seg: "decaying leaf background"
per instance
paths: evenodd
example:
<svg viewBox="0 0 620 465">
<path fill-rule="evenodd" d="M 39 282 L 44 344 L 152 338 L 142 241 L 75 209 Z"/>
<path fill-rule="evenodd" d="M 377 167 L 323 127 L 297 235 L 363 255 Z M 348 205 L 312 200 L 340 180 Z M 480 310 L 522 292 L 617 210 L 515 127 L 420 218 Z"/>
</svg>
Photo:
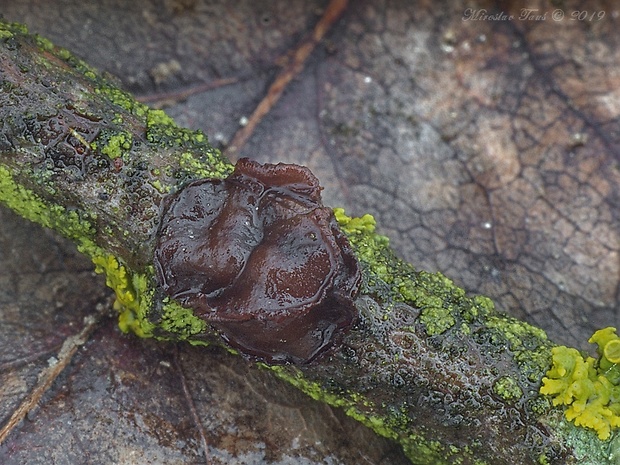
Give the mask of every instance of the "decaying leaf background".
<svg viewBox="0 0 620 465">
<path fill-rule="evenodd" d="M 420 269 L 441 271 L 471 292 L 490 295 L 500 309 L 545 328 L 554 340 L 587 349 L 587 339 L 595 328 L 618 324 L 620 154 L 620 9 L 612 2 L 532 2 L 527 20 L 519 2 L 470 2 L 462 7 L 443 2 L 353 1 L 309 58 L 304 67 L 238 154 L 262 160 L 296 162 L 309 166 L 322 181 L 326 204 L 345 206 L 350 214 L 372 213 L 399 253 Z M 339 412 L 315 403 L 261 371 L 221 351 L 147 341 L 120 334 L 111 315 L 104 313 L 95 331 L 25 421 L 18 426 L 0 450 L 1 463 L 205 463 L 204 447 L 207 443 L 210 463 L 284 464 L 288 463 L 407 464 L 397 447 L 377 437 Z M 1 13 L 9 20 L 20 21 L 99 68 L 117 76 L 124 87 L 152 105 L 163 106 L 182 125 L 204 130 L 214 144 L 224 148 L 261 100 L 279 70 L 293 59 L 293 50 L 312 30 L 329 3 L 324 1 L 263 2 L 209 2 L 202 0 L 101 1 L 97 2 L 3 0 Z M 28 393 L 67 337 L 80 331 L 86 315 L 98 314 L 109 295 L 89 263 L 68 243 L 0 209 L 0 419 L 6 419 Z"/>
</svg>

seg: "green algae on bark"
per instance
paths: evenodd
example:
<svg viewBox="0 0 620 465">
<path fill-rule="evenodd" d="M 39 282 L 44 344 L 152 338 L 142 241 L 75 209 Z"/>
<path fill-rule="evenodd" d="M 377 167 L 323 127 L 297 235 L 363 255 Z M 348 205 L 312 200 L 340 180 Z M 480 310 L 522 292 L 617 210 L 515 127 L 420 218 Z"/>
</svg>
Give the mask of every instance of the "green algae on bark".
<svg viewBox="0 0 620 465">
<path fill-rule="evenodd" d="M 618 459 L 618 440 L 600 441 L 594 432 L 581 429 L 564 420 L 561 410 L 539 395 L 540 380 L 551 365 L 551 344 L 542 330 L 497 313 L 489 299 L 479 296 L 470 297 L 442 274 L 418 271 L 393 255 L 386 237 L 376 234 L 373 217 L 351 218 L 338 208 L 334 215 L 353 247 L 364 273 L 361 295 L 355 302 L 362 316 L 340 345 L 313 364 L 265 366 L 314 398 L 339 407 L 380 434 L 398 441 L 415 464 L 606 464 Z M 190 181 L 204 177 L 223 178 L 233 167 L 212 148 L 202 133 L 180 128 L 161 110 L 152 110 L 135 100 L 82 61 L 40 37 L 28 35 L 24 26 L 0 22 L 0 200 L 28 219 L 56 230 L 74 240 L 81 251 L 89 255 L 116 293 L 121 327 L 144 337 L 185 340 L 198 345 L 215 340 L 206 322 L 164 295 L 154 279 L 153 250 L 163 198 Z"/>
<path fill-rule="evenodd" d="M 56 48 L 46 39 L 28 35 L 23 25 L 0 23 L 1 38 L 0 103 L 3 113 L 0 141 L 0 200 L 26 218 L 56 230 L 75 241 L 79 249 L 93 259 L 96 271 L 105 273 L 107 282 L 116 292 L 121 328 L 142 336 L 180 339 L 199 338 L 206 333 L 204 322 L 176 304 L 155 296 L 155 282 L 151 256 L 160 213 L 159 205 L 165 195 L 190 181 L 204 176 L 223 177 L 232 171 L 232 165 L 224 160 L 210 145 L 202 133 L 178 127 L 164 111 L 151 109 L 137 101 L 66 50 Z"/>
</svg>

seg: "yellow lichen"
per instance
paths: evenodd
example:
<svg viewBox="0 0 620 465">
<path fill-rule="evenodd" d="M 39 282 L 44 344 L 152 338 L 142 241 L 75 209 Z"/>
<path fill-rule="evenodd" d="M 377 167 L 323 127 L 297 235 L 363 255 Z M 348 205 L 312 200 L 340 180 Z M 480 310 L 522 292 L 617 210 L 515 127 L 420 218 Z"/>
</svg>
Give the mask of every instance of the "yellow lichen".
<svg viewBox="0 0 620 465">
<path fill-rule="evenodd" d="M 106 284 L 115 291 L 117 300 L 120 305 L 127 306 L 131 306 L 135 304 L 136 298 L 135 292 L 131 289 L 128 278 L 126 267 L 120 264 L 117 258 L 111 255 L 94 256 L 92 260 L 95 265 L 95 272 L 100 273 L 105 273 L 106 277 Z"/>
<path fill-rule="evenodd" d="M 120 262 L 114 255 L 109 254 L 93 255 L 92 259 L 97 273 L 104 273 L 106 277 L 106 284 L 115 291 L 116 299 L 113 307 L 119 312 L 119 326 L 123 332 L 131 331 L 141 337 L 149 337 L 153 335 L 153 325 L 144 317 L 149 303 L 144 301 L 147 297 L 145 290 L 147 286 L 144 276 L 136 273 L 129 273 L 125 265 Z"/>
<path fill-rule="evenodd" d="M 341 230 L 348 236 L 349 240 L 354 247 L 358 258 L 362 263 L 367 264 L 374 275 L 381 278 L 386 282 L 391 282 L 392 278 L 390 275 L 387 260 L 382 254 L 389 244 L 389 240 L 386 236 L 380 235 L 375 232 L 376 222 L 372 215 L 366 214 L 361 217 L 349 217 L 345 212 L 343 208 L 334 208 L 333 212 Z"/>
<path fill-rule="evenodd" d="M 358 234 L 365 233 L 372 234 L 375 230 L 376 222 L 373 216 L 369 214 L 366 214 L 361 217 L 350 217 L 345 214 L 345 209 L 338 207 L 334 209 L 334 215 L 342 230 L 349 234 Z"/>
<path fill-rule="evenodd" d="M 610 437 L 612 429 L 620 426 L 620 369 L 615 361 L 620 341 L 615 328 L 610 327 L 595 332 L 589 341 L 598 345 L 597 351 L 599 358 L 588 357 L 584 358 L 578 350 L 562 346 L 554 347 L 552 351 L 553 366 L 542 380 L 541 393 L 547 395 L 554 396 L 553 404 L 569 406 L 565 412 L 566 418 L 577 425 L 595 430 L 601 440 L 605 440 Z M 606 356 L 611 354 L 611 360 Z"/>
<path fill-rule="evenodd" d="M 108 157 L 113 160 L 121 157 L 129 151 L 132 147 L 132 135 L 127 132 L 121 132 L 111 136 L 108 141 L 106 145 L 101 148 L 101 152 Z"/>
</svg>

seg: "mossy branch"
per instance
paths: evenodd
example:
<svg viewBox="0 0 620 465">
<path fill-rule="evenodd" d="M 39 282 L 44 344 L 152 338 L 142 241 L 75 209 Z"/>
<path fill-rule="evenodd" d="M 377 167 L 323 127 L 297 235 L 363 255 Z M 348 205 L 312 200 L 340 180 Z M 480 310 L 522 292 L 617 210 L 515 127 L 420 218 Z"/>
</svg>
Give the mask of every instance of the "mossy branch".
<svg viewBox="0 0 620 465">
<path fill-rule="evenodd" d="M 601 441 L 594 432 L 565 421 L 562 411 L 539 393 L 542 378 L 551 366 L 553 346 L 542 330 L 495 312 L 492 302 L 484 297 L 469 297 L 444 276 L 417 271 L 393 255 L 386 238 L 375 234 L 373 217 L 351 218 L 336 208 L 336 218 L 349 239 L 363 268 L 363 290 L 356 303 L 362 318 L 345 337 L 342 346 L 308 365 L 261 365 L 315 398 L 341 408 L 380 434 L 398 441 L 415 464 L 526 464 L 615 463 L 617 440 Z M 106 272 L 107 282 L 116 292 L 121 328 L 143 336 L 189 341 L 197 345 L 215 340 L 207 324 L 168 298 L 157 288 L 152 261 L 162 198 L 194 178 L 227 176 L 234 168 L 211 147 L 202 133 L 179 128 L 164 112 L 141 105 L 102 74 L 41 37 L 29 35 L 22 25 L 0 23 L 0 200 L 26 218 L 56 230 L 75 241 L 80 250 L 92 258 L 98 272 Z"/>
</svg>

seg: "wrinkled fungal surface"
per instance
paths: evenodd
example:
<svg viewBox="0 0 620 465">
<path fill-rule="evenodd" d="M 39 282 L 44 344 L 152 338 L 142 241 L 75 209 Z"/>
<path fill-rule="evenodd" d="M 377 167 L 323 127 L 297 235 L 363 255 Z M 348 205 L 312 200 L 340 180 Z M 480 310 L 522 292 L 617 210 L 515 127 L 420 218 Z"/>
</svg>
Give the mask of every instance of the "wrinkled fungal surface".
<svg viewBox="0 0 620 465">
<path fill-rule="evenodd" d="M 189 184 L 165 200 L 155 256 L 158 281 L 168 295 L 214 326 L 229 344 L 246 354 L 259 357 L 271 362 L 307 363 L 333 344 L 358 316 L 353 301 L 357 294 L 361 277 L 357 261 L 346 238 L 340 230 L 331 210 L 322 205 L 318 181 L 308 169 L 292 164 L 263 165 L 245 158 L 237 162 L 234 172 L 227 179 L 203 179 Z"/>
</svg>

